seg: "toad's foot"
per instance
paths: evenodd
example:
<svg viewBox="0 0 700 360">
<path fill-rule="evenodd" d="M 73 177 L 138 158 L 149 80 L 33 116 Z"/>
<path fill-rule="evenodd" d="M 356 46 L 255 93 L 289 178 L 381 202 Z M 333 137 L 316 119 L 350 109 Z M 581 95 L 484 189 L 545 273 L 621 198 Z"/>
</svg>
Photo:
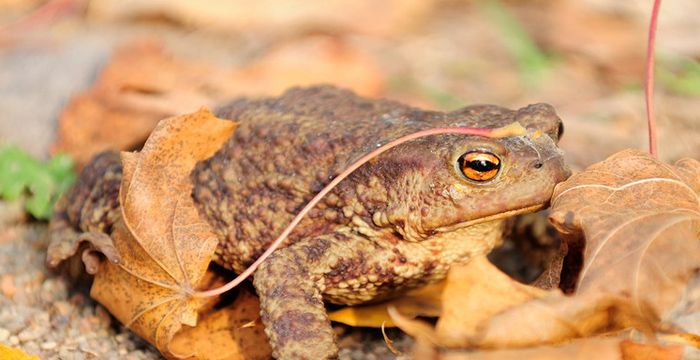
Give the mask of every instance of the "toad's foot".
<svg viewBox="0 0 700 360">
<path fill-rule="evenodd" d="M 274 253 L 261 265 L 255 274 L 254 284 L 261 301 L 261 317 L 273 351 L 273 356 L 278 359 L 332 359 L 337 357 L 338 348 L 335 343 L 333 331 L 325 309 L 320 291 L 310 275 L 311 271 L 305 264 L 310 264 L 290 247 Z"/>
</svg>

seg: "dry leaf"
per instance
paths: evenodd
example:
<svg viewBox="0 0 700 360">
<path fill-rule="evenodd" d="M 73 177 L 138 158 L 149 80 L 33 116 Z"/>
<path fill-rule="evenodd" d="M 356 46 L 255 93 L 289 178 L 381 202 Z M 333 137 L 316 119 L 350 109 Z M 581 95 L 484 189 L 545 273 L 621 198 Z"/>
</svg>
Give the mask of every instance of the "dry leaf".
<svg viewBox="0 0 700 360">
<path fill-rule="evenodd" d="M 112 237 L 121 258 L 120 263 L 103 262 L 94 280 L 90 295 L 106 307 L 114 316 L 142 337 L 153 344 L 166 356 L 186 356 L 191 354 L 175 354 L 169 348 L 170 341 L 182 325 L 196 326 L 198 309 L 213 299 L 198 299 L 191 296 L 195 289 L 211 286 L 213 280 L 205 274 L 218 241 L 207 223 L 200 219 L 190 196 L 191 188 L 189 174 L 196 162 L 212 155 L 232 133 L 235 123 L 215 118 L 207 109 L 195 113 L 161 121 L 151 135 L 140 153 L 121 153 L 124 172 L 120 192 L 122 219 L 115 227 Z"/>
<path fill-rule="evenodd" d="M 286 34 L 312 28 L 355 31 L 365 33 L 383 34 L 396 31 L 426 16 L 435 2 L 426 0 L 391 0 L 378 2 L 370 0 L 328 0 L 321 2 L 311 2 L 300 0 L 280 2 L 273 0 L 246 1 L 242 0 L 202 0 L 195 2 L 184 0 L 152 0 L 147 2 L 135 0 L 102 0 L 91 3 L 88 15 L 101 20 L 132 18 L 144 18 L 163 17 L 198 28 L 213 28 L 226 31 L 257 32 L 280 32 Z"/>
<path fill-rule="evenodd" d="M 139 147 L 161 118 L 191 112 L 205 105 L 213 105 L 213 100 L 227 98 L 235 93 L 228 88 L 230 74 L 216 67 L 180 60 L 165 53 L 161 46 L 151 41 L 139 41 L 118 49 L 105 67 L 93 88 L 72 98 L 60 116 L 56 143 L 52 147 L 53 152 L 63 151 L 68 153 L 80 164 L 86 163 L 95 153 L 108 149 L 131 150 Z M 220 81 L 211 82 L 215 78 Z"/>
<path fill-rule="evenodd" d="M 486 256 L 471 259 L 468 264 L 453 266 L 450 270 L 443 296 L 442 313 L 436 327 L 437 333 L 443 345 L 448 346 L 458 346 L 463 344 L 463 339 L 471 338 L 479 334 L 481 325 L 495 315 L 505 310 L 524 303 L 530 300 L 545 296 L 549 292 L 534 287 L 521 284 L 513 280 L 490 263 Z"/>
<path fill-rule="evenodd" d="M 689 333 L 681 333 L 675 334 L 663 335 L 659 338 L 665 341 L 688 345 L 697 349 L 700 349 L 700 335 L 693 334 Z"/>
<path fill-rule="evenodd" d="M 523 349 L 510 349 L 462 352 L 454 351 L 443 352 L 433 359 L 440 360 L 557 360 L 563 359 L 572 360 L 587 360 L 591 359 L 606 360 L 678 360 L 682 358 L 683 352 L 682 347 L 641 344 L 614 338 L 588 338 L 576 340 L 562 345 L 541 346 Z"/>
<path fill-rule="evenodd" d="M 56 143 L 52 147 L 53 152 L 61 151 L 70 154 L 79 165 L 85 164 L 95 153 L 108 149 L 131 150 L 138 148 L 160 119 L 194 111 L 203 106 L 215 106 L 237 96 L 248 95 L 275 94 L 291 86 L 327 82 L 350 88 L 364 95 L 375 96 L 380 92 L 383 82 L 380 70 L 373 60 L 348 43 L 332 36 L 311 36 L 294 40 L 272 49 L 242 68 L 229 68 L 218 65 L 173 57 L 154 41 L 136 42 L 119 49 L 105 67 L 93 88 L 72 98 L 60 116 Z"/>
<path fill-rule="evenodd" d="M 622 355 L 622 359 L 629 360 L 678 360 L 683 358 L 683 346 L 661 346 L 657 344 L 643 344 L 630 341 L 621 341 L 620 348 Z"/>
<path fill-rule="evenodd" d="M 411 317 L 419 316 L 436 317 L 440 314 L 441 310 L 442 295 L 445 285 L 444 281 L 425 286 L 411 291 L 401 296 L 391 300 L 375 304 L 359 306 L 349 306 L 333 311 L 328 314 L 330 320 L 357 327 L 368 327 L 381 328 L 382 326 L 389 327 L 395 327 L 396 325 L 392 320 L 387 311 L 388 306 L 392 306 L 403 315 Z"/>
<path fill-rule="evenodd" d="M 261 323 L 251 326 L 245 326 L 259 319 L 259 301 L 257 297 L 247 290 L 243 290 L 232 304 L 208 314 L 204 314 L 195 328 L 186 327 L 176 334 L 169 348 L 175 353 L 183 353 L 192 352 L 200 355 L 196 359 L 209 360 L 269 359 L 271 355 L 271 349 Z"/>
<path fill-rule="evenodd" d="M 577 287 L 577 294 L 610 293 L 629 296 L 637 312 L 654 317 L 662 317 L 677 300 L 691 276 L 700 264 L 700 204 L 698 196 L 700 189 L 700 163 L 691 159 L 683 159 L 671 167 L 640 151 L 626 150 L 590 167 L 558 186 L 553 194 L 551 220 L 560 231 L 574 236 L 581 232 L 586 238 L 584 261 Z"/>
<path fill-rule="evenodd" d="M 20 349 L 15 348 L 4 345 L 0 343 L 0 359 L 7 360 L 39 360 L 39 357 L 33 355 L 29 355 Z"/>
<path fill-rule="evenodd" d="M 299 86 L 316 85 L 320 83 L 329 83 L 348 88 L 361 95 L 375 97 L 380 95 L 383 89 L 384 81 L 381 70 L 375 60 L 339 37 L 325 36 L 307 36 L 272 48 L 265 54 L 237 72 L 235 82 L 239 94 L 253 95 L 260 94 L 279 94 L 291 86 Z"/>
</svg>

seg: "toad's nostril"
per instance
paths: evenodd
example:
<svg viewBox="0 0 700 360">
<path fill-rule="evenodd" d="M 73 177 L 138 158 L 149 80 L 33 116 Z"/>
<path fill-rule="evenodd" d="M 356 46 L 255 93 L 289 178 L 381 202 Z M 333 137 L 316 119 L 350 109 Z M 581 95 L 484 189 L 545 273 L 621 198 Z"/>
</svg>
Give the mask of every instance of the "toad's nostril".
<svg viewBox="0 0 700 360">
<path fill-rule="evenodd" d="M 537 161 L 533 163 L 533 167 L 537 169 L 539 169 L 543 167 L 543 163 L 538 161 Z"/>
</svg>

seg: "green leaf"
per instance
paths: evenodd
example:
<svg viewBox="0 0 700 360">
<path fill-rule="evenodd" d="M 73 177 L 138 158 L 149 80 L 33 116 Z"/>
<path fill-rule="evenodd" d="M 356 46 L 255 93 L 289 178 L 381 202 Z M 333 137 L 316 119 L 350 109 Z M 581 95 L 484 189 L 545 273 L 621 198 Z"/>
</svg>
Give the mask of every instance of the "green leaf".
<svg viewBox="0 0 700 360">
<path fill-rule="evenodd" d="M 42 162 L 34 158 L 15 146 L 0 147 L 0 197 L 11 202 L 24 196 L 26 210 L 33 216 L 39 219 L 48 219 L 51 215 L 54 204 L 62 192 L 66 190 L 75 181 L 74 164 L 71 158 L 64 154 L 56 155 L 46 162 Z"/>
<path fill-rule="evenodd" d="M 693 59 L 681 58 L 676 58 L 662 57 L 657 70 L 657 74 L 661 83 L 668 91 L 681 96 L 700 96 L 700 62 Z"/>
</svg>

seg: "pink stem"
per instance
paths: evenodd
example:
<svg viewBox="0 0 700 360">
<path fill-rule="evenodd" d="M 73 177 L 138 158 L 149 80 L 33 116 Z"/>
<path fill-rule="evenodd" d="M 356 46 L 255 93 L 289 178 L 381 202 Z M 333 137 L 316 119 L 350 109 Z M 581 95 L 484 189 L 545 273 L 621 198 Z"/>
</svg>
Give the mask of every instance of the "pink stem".
<svg viewBox="0 0 700 360">
<path fill-rule="evenodd" d="M 54 18 L 61 14 L 68 13 L 82 6 L 84 2 L 83 0 L 50 0 L 45 3 L 22 18 L 14 22 L 0 26 L 0 32 L 20 32 L 27 31 L 34 26 L 51 22 Z"/>
<path fill-rule="evenodd" d="M 654 83 L 654 70 L 655 38 L 657 26 L 657 21 L 661 0 L 655 0 L 654 3 L 649 28 L 647 53 L 646 56 L 646 67 L 645 90 L 646 109 L 648 126 L 649 146 L 649 150 L 652 156 L 658 157 L 656 133 L 656 128 L 654 116 L 653 91 Z"/>
<path fill-rule="evenodd" d="M 192 294 L 196 297 L 208 297 L 220 295 L 234 288 L 251 275 L 265 259 L 273 253 L 294 229 L 308 212 L 326 195 L 339 183 L 362 165 L 384 152 L 402 143 L 418 138 L 432 135 L 452 133 L 488 137 L 501 137 L 514 135 L 516 131 L 510 131 L 506 128 L 496 129 L 470 128 L 435 128 L 421 131 L 401 137 L 386 144 L 372 151 L 351 165 L 336 177 L 308 202 L 278 237 L 258 259 L 244 271 L 231 281 L 223 286 L 205 291 L 197 291 Z"/>
</svg>

